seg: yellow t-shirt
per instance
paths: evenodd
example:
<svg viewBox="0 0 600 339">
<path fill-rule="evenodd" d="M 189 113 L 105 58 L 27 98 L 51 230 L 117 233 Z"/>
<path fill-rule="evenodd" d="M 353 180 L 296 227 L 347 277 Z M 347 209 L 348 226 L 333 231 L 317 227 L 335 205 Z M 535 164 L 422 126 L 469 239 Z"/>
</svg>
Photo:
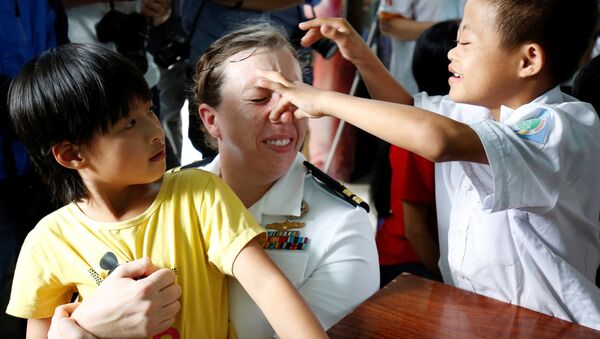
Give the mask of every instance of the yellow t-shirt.
<svg viewBox="0 0 600 339">
<path fill-rule="evenodd" d="M 46 318 L 51 316 L 58 305 L 69 302 L 74 292 L 78 291 L 82 299 L 91 295 L 99 284 L 117 264 L 148 256 L 157 267 L 170 268 L 176 272 L 176 282 L 182 286 L 181 309 L 172 328 L 165 333 L 165 337 L 180 338 L 224 338 L 228 336 L 228 316 L 225 274 L 231 275 L 233 262 L 239 252 L 247 243 L 258 235 L 264 236 L 264 232 L 234 193 L 216 176 L 200 170 L 190 169 L 165 175 L 159 192 L 155 200 L 144 213 L 127 221 L 110 223 L 97 222 L 85 216 L 75 204 L 70 204 L 52 213 L 40 221 L 27 237 L 18 259 L 7 313 L 21 318 Z"/>
</svg>

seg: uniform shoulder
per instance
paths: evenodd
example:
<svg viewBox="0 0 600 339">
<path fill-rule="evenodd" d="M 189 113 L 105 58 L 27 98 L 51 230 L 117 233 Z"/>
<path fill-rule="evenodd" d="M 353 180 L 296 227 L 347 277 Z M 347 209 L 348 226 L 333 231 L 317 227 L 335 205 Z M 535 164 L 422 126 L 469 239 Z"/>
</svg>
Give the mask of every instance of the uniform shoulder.
<svg viewBox="0 0 600 339">
<path fill-rule="evenodd" d="M 312 179 L 321 187 L 334 196 L 354 207 L 361 207 L 368 213 L 370 209 L 369 205 L 345 186 L 341 183 L 328 175 L 314 165 L 307 161 L 304 161 L 303 164 L 311 175 Z"/>
</svg>

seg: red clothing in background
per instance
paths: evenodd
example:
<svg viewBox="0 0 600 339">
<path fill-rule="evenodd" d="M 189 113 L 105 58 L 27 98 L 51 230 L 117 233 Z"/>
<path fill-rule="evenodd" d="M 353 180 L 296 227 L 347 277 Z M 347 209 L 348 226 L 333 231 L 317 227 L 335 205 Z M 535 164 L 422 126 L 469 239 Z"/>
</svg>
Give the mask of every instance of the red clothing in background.
<svg viewBox="0 0 600 339">
<path fill-rule="evenodd" d="M 392 265 L 406 263 L 419 263 L 420 260 L 405 235 L 403 210 L 402 205 L 403 201 L 422 204 L 435 204 L 434 176 L 434 164 L 430 161 L 413 153 L 392 145 L 389 152 L 389 157 L 392 173 L 391 181 L 390 202 L 391 216 L 385 219 L 377 233 L 376 240 L 380 265 Z M 437 234 L 437 230 L 430 230 L 433 234 Z M 431 212 L 435 215 L 435 208 Z M 430 225 L 437 225 L 433 221 Z M 436 216 L 432 215 L 432 221 Z"/>
</svg>

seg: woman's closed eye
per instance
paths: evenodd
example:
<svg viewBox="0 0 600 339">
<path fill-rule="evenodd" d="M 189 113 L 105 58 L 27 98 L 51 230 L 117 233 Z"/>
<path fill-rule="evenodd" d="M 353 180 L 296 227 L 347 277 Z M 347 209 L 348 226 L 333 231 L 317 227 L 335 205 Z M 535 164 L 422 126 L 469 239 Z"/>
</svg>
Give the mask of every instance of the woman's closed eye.
<svg viewBox="0 0 600 339">
<path fill-rule="evenodd" d="M 458 45 L 465 46 L 470 44 L 471 43 L 467 41 L 463 41 L 455 40 L 454 42 Z"/>
<path fill-rule="evenodd" d="M 249 101 L 253 103 L 260 104 L 265 103 L 269 101 L 271 97 L 270 96 L 267 96 L 263 97 L 258 97 L 249 99 Z"/>
</svg>

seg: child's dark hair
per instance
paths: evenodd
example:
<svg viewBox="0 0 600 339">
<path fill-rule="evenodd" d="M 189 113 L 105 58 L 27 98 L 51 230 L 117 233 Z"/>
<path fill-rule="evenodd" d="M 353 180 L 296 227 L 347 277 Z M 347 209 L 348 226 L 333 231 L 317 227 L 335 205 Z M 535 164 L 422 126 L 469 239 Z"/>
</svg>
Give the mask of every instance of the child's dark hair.
<svg viewBox="0 0 600 339">
<path fill-rule="evenodd" d="M 590 45 L 597 26 L 598 14 L 598 5 L 597 0 L 488 0 L 496 9 L 495 22 L 491 23 L 500 33 L 502 48 L 514 48 L 523 43 L 532 42 L 540 44 L 546 54 L 546 61 L 555 84 L 561 83 L 569 79 L 577 69 L 584 54 Z"/>
<path fill-rule="evenodd" d="M 574 80 L 572 90 L 572 95 L 578 99 L 592 104 L 597 113 L 600 114 L 600 94 L 599 90 L 600 86 L 600 56 L 596 56 L 581 69 Z"/>
<path fill-rule="evenodd" d="M 111 126 L 121 118 L 129 115 L 130 104 L 137 100 L 151 100 L 152 96 L 144 77 L 132 63 L 117 53 L 98 46 L 79 44 L 67 44 L 48 51 L 28 63 L 12 82 L 9 93 L 9 109 L 12 122 L 19 137 L 26 146 L 34 166 L 46 181 L 54 198 L 64 203 L 81 200 L 87 196 L 85 186 L 77 171 L 62 166 L 54 158 L 51 147 L 65 141 L 77 144 L 84 144 L 90 141 L 94 135 L 106 133 Z"/>
<path fill-rule="evenodd" d="M 425 91 L 430 95 L 446 95 L 450 90 L 448 79 L 451 75 L 448 68 L 450 62 L 447 56 L 449 51 L 456 46 L 455 41 L 459 26 L 459 21 L 453 20 L 442 22 L 435 24 L 423 32 L 416 41 L 413 57 L 412 69 L 413 75 L 417 84 L 419 91 Z"/>
</svg>

